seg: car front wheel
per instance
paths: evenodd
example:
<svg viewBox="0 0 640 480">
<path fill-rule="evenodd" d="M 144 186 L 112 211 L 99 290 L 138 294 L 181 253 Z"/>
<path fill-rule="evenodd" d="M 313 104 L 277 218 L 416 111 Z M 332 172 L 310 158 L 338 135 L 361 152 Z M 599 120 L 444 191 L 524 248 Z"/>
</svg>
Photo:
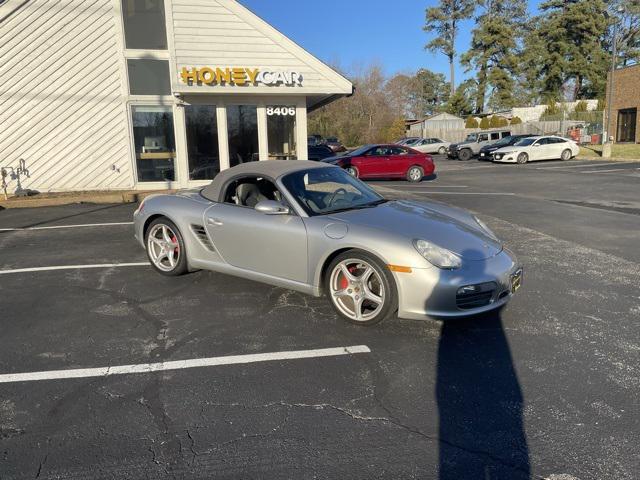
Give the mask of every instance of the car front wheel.
<svg viewBox="0 0 640 480">
<path fill-rule="evenodd" d="M 397 295 L 393 278 L 386 266 L 375 257 L 367 253 L 358 251 L 347 251 L 337 256 L 329 266 L 325 280 L 331 303 L 337 313 L 343 318 L 352 323 L 365 326 L 376 324 L 393 315 L 397 309 Z"/>
<path fill-rule="evenodd" d="M 464 149 L 459 152 L 458 156 L 461 161 L 467 161 L 471 159 L 472 155 L 473 155 L 471 150 L 467 149 Z"/>
<path fill-rule="evenodd" d="M 161 217 L 154 220 L 149 226 L 146 233 L 145 242 L 147 254 L 153 268 L 160 273 L 167 276 L 177 276 L 186 273 L 188 269 L 184 241 L 180 232 L 176 225 L 165 217 Z"/>
<path fill-rule="evenodd" d="M 564 161 L 570 160 L 572 156 L 572 154 L 571 150 L 567 149 L 563 151 L 561 155 L 561 159 Z"/>
<path fill-rule="evenodd" d="M 517 163 L 520 164 L 525 164 L 527 163 L 529 159 L 528 154 L 524 153 L 520 153 L 517 158 Z"/>
<path fill-rule="evenodd" d="M 356 178 L 358 178 L 359 173 L 356 167 L 350 166 L 348 167 L 346 167 L 345 170 L 348 174 Z"/>
<path fill-rule="evenodd" d="M 446 152 L 446 148 L 444 147 L 440 147 L 438 151 L 438 152 L 440 155 L 444 155 Z"/>
</svg>

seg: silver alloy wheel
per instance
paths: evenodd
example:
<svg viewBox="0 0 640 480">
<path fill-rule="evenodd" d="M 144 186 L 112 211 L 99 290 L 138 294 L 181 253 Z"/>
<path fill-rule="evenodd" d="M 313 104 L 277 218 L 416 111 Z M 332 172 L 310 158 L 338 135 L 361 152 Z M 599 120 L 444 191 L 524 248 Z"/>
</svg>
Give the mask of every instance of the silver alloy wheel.
<svg viewBox="0 0 640 480">
<path fill-rule="evenodd" d="M 570 160 L 572 152 L 571 151 L 567 149 L 568 150 L 564 150 L 561 155 L 561 159 L 564 161 Z"/>
<path fill-rule="evenodd" d="M 340 312 L 352 320 L 362 322 L 370 320 L 378 314 L 383 307 L 385 300 L 384 284 L 377 271 L 368 263 L 360 259 L 346 259 L 335 266 L 331 274 L 329 285 L 331 300 Z"/>
<path fill-rule="evenodd" d="M 348 174 L 352 176 L 357 178 L 357 170 L 353 167 L 348 167 L 345 169 Z"/>
<path fill-rule="evenodd" d="M 421 179 L 422 175 L 422 174 L 421 170 L 417 167 L 412 167 L 409 171 L 409 176 L 412 181 L 417 181 Z"/>
<path fill-rule="evenodd" d="M 178 264 L 181 253 L 177 235 L 169 226 L 160 223 L 153 226 L 147 237 L 147 250 L 151 260 L 157 268 L 163 271 L 168 272 L 172 271 Z"/>
<path fill-rule="evenodd" d="M 438 152 L 440 155 L 444 155 L 446 152 L 446 148 L 444 147 L 440 147 L 438 151 Z"/>
<path fill-rule="evenodd" d="M 522 164 L 526 164 L 528 161 L 528 156 L 527 154 L 523 152 L 524 153 L 520 153 L 517 158 L 517 163 Z"/>
</svg>

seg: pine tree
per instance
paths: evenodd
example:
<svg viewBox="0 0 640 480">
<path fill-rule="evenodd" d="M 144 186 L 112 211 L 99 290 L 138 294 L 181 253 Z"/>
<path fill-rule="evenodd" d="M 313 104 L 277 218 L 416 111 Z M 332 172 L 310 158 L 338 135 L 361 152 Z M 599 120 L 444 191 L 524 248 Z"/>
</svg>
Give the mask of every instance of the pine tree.
<svg viewBox="0 0 640 480">
<path fill-rule="evenodd" d="M 427 8 L 425 25 L 422 30 L 430 34 L 435 32 L 435 38 L 428 43 L 425 48 L 432 52 L 440 52 L 447 56 L 450 67 L 450 81 L 451 95 L 455 94 L 455 60 L 457 53 L 455 44 L 458 33 L 459 23 L 464 20 L 472 17 L 476 2 L 473 0 L 440 0 L 438 6 Z"/>
<path fill-rule="evenodd" d="M 610 10 L 614 16 L 613 20 L 617 22 L 618 38 L 619 65 L 624 66 L 634 63 L 640 62 L 640 0 L 610 0 Z M 611 27 L 607 41 L 607 51 L 611 49 L 613 29 Z"/>
<path fill-rule="evenodd" d="M 513 107 L 515 102 L 514 97 L 515 82 L 514 77 L 518 74 L 520 44 L 517 33 L 522 31 L 526 16 L 526 3 L 520 0 L 479 0 L 478 4 L 481 9 L 481 13 L 476 19 L 476 27 L 473 31 L 471 47 L 461 58 L 463 65 L 467 66 L 467 71 L 475 67 L 477 74 L 477 95 L 475 101 L 475 109 L 477 113 L 483 112 L 486 102 L 487 90 L 491 90 L 489 103 L 492 108 L 503 109 Z"/>
</svg>

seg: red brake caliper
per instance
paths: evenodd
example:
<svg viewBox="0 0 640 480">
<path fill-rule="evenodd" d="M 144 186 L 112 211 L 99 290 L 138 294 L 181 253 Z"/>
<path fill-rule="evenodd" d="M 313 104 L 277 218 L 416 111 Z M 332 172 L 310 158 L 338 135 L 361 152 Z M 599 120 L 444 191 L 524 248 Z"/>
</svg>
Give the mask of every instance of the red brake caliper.
<svg viewBox="0 0 640 480">
<path fill-rule="evenodd" d="M 178 245 L 174 250 L 174 253 L 178 254 L 179 253 L 179 243 L 176 236 L 172 236 L 174 237 L 171 237 L 171 241 L 176 244 Z"/>
<path fill-rule="evenodd" d="M 341 279 L 340 282 L 340 289 L 344 290 L 345 289 L 347 288 L 349 283 L 347 279 L 343 274 Z M 356 268 L 357 267 L 353 266 L 349 268 L 348 267 L 349 272 L 353 274 Z"/>
</svg>

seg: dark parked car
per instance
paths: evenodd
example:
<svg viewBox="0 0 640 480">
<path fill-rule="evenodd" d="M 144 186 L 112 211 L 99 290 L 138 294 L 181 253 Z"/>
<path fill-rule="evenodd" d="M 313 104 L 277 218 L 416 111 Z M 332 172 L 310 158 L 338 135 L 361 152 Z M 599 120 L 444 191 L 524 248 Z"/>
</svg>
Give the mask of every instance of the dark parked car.
<svg viewBox="0 0 640 480">
<path fill-rule="evenodd" d="M 328 137 L 325 142 L 328 147 L 334 152 L 336 153 L 343 152 L 347 151 L 347 150 L 341 142 L 335 137 Z"/>
<path fill-rule="evenodd" d="M 321 145 L 325 143 L 325 142 L 324 138 L 320 135 L 315 134 L 317 135 L 312 135 L 308 136 L 308 146 L 312 146 Z"/>
<path fill-rule="evenodd" d="M 493 152 L 501 148 L 514 145 L 515 143 L 524 138 L 527 138 L 533 136 L 532 134 L 520 134 L 518 135 L 513 135 L 505 137 L 500 140 L 499 141 L 489 145 L 486 145 L 480 149 L 478 156 L 479 160 L 483 160 L 492 161 L 492 156 Z"/>
<path fill-rule="evenodd" d="M 323 158 L 333 157 L 335 154 L 333 150 L 327 145 L 319 144 L 321 145 L 308 146 L 308 160 L 319 161 L 325 159 Z"/>
<path fill-rule="evenodd" d="M 325 159 L 322 161 L 339 166 L 355 177 L 364 179 L 383 178 L 405 178 L 411 182 L 420 182 L 423 177 L 433 175 L 435 168 L 433 161 L 429 154 L 422 153 L 408 147 L 399 145 L 366 145 L 344 155 Z"/>
</svg>

